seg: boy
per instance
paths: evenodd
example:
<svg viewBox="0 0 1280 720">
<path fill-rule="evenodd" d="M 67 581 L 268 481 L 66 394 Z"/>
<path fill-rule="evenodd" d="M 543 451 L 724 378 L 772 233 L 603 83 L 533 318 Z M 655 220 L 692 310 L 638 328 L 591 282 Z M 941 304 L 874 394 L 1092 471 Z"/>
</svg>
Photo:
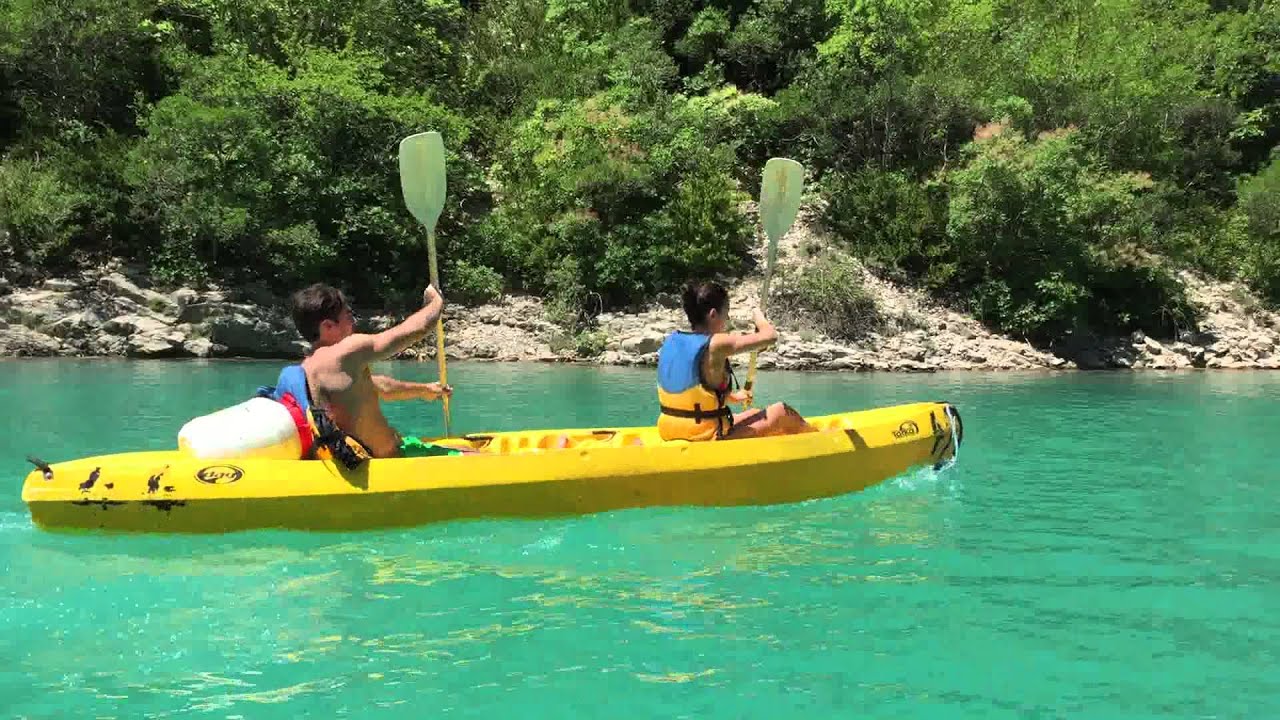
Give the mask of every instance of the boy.
<svg viewBox="0 0 1280 720">
<path fill-rule="evenodd" d="M 291 311 L 297 331 L 313 345 L 313 352 L 300 364 L 283 368 L 273 394 L 277 399 L 289 392 L 311 417 L 320 444 L 351 468 L 366 459 L 427 455 L 458 454 L 455 450 L 428 445 L 415 438 L 404 438 L 388 424 L 379 401 L 414 399 L 436 400 L 452 393 L 452 389 L 437 382 L 427 383 L 406 382 L 371 373 L 370 364 L 392 357 L 423 339 L 432 329 L 443 308 L 442 296 L 430 285 L 423 293 L 424 307 L 399 324 L 377 334 L 355 334 L 355 316 L 339 289 L 317 283 L 293 294 Z"/>
<path fill-rule="evenodd" d="M 658 361 L 659 433 L 664 440 L 681 439 L 693 441 L 733 439 L 816 432 L 794 409 L 783 403 L 734 415 L 727 403 L 744 404 L 752 398 L 746 391 L 730 390 L 731 381 L 737 386 L 728 357 L 765 348 L 777 341 L 777 331 L 758 309 L 754 311 L 755 333 L 732 335 L 726 333 L 729 309 L 728 292 L 716 282 L 699 282 L 687 286 L 683 294 L 683 306 L 691 326 L 691 332 L 678 331 L 669 335 L 660 349 Z"/>
</svg>

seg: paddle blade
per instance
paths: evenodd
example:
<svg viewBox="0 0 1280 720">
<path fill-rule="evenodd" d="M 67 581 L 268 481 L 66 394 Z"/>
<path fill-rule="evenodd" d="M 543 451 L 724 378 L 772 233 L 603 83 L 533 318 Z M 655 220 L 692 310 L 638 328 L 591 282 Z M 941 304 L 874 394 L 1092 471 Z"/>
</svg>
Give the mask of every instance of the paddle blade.
<svg viewBox="0 0 1280 720">
<path fill-rule="evenodd" d="M 772 248 L 792 225 L 797 215 L 803 191 L 804 171 L 800 163 L 786 158 L 772 158 L 765 164 L 760 200 L 760 211 L 761 221 Z"/>
<path fill-rule="evenodd" d="M 444 146 L 440 132 L 431 131 L 417 134 L 404 138 L 399 144 L 399 166 L 402 192 L 406 205 L 412 214 L 429 230 L 433 230 L 443 208 L 446 195 L 446 175 Z"/>
</svg>

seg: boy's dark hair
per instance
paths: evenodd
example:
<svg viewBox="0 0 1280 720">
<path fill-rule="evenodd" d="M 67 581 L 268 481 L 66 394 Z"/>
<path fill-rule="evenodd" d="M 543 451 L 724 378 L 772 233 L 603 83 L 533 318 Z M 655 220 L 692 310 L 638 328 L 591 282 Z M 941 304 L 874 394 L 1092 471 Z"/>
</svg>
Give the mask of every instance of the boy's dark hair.
<svg viewBox="0 0 1280 720">
<path fill-rule="evenodd" d="M 312 343 L 318 340 L 322 321 L 327 320 L 338 321 L 342 312 L 347 306 L 346 299 L 340 290 L 321 283 L 317 283 L 293 293 L 291 307 L 294 325 L 303 338 Z"/>
<path fill-rule="evenodd" d="M 704 324 L 711 310 L 726 311 L 729 299 L 727 290 L 717 283 L 710 280 L 690 283 L 683 291 L 683 307 L 692 327 Z"/>
</svg>

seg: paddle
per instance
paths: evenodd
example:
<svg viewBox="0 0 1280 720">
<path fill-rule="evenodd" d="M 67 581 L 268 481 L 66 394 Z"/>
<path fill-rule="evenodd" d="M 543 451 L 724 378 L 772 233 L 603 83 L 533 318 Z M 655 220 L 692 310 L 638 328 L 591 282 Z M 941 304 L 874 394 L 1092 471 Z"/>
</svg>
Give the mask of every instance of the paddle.
<svg viewBox="0 0 1280 720">
<path fill-rule="evenodd" d="M 768 239 L 766 266 L 761 288 L 760 309 L 763 314 L 766 310 L 770 283 L 776 261 L 778 242 L 791 227 L 797 215 L 803 190 L 804 170 L 800 163 L 790 159 L 774 157 L 768 160 L 764 168 L 759 207 L 760 218 Z M 752 392 L 757 368 L 757 351 L 753 351 L 750 356 L 748 374 L 743 389 Z"/>
<path fill-rule="evenodd" d="M 431 131 L 406 137 L 399 143 L 399 166 L 402 192 L 406 205 L 415 218 L 427 227 L 430 283 L 440 292 L 435 237 L 435 226 L 442 211 L 446 195 L 445 150 L 440 132 Z M 437 354 L 440 384 L 447 385 L 443 320 L 441 316 L 437 321 Z M 451 435 L 449 397 L 442 397 L 446 438 Z"/>
</svg>

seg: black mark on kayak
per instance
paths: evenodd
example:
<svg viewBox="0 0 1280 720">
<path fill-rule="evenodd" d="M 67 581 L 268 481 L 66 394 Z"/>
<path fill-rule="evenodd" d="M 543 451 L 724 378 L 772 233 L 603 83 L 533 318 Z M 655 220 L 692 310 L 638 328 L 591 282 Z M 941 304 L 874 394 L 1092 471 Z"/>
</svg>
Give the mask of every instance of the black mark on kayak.
<svg viewBox="0 0 1280 720">
<path fill-rule="evenodd" d="M 897 439 L 901 439 L 918 435 L 920 431 L 917 423 L 909 420 L 900 424 L 899 428 L 891 433 Z"/>
<path fill-rule="evenodd" d="M 949 440 L 949 435 L 943 431 L 933 411 L 930 411 L 930 419 L 934 441 L 931 451 L 931 455 L 937 455 L 940 446 L 944 440 Z"/>
<path fill-rule="evenodd" d="M 203 468 L 195 473 L 195 478 L 199 481 L 206 484 L 228 484 L 236 482 L 244 476 L 244 471 L 236 466 L 230 465 L 215 465 Z"/>
<path fill-rule="evenodd" d="M 105 488 L 109 489 L 113 489 L 114 487 L 114 483 L 105 483 Z"/>
<path fill-rule="evenodd" d="M 174 492 L 176 488 L 173 486 L 169 485 L 164 487 L 164 491 L 167 492 Z"/>
<path fill-rule="evenodd" d="M 154 494 L 159 489 L 160 481 L 170 466 L 167 465 L 158 472 L 152 475 L 148 478 L 147 491 L 148 494 Z"/>
<path fill-rule="evenodd" d="M 96 483 L 100 476 L 100 467 L 93 470 L 88 477 L 87 480 L 79 485 L 79 489 L 83 492 L 88 492 Z"/>
<path fill-rule="evenodd" d="M 27 462 L 33 465 L 38 469 L 41 470 L 43 476 L 46 481 L 52 480 L 54 476 L 52 469 L 49 464 L 40 459 L 30 455 L 26 456 Z"/>
<path fill-rule="evenodd" d="M 104 510 L 108 509 L 111 506 L 124 505 L 126 501 L 121 501 L 102 499 L 98 500 L 82 499 L 72 503 L 79 506 L 98 506 Z"/>
<path fill-rule="evenodd" d="M 186 505 L 186 501 L 176 500 L 149 500 L 144 502 L 145 505 L 151 506 L 168 513 L 175 507 L 181 507 Z"/>
</svg>

